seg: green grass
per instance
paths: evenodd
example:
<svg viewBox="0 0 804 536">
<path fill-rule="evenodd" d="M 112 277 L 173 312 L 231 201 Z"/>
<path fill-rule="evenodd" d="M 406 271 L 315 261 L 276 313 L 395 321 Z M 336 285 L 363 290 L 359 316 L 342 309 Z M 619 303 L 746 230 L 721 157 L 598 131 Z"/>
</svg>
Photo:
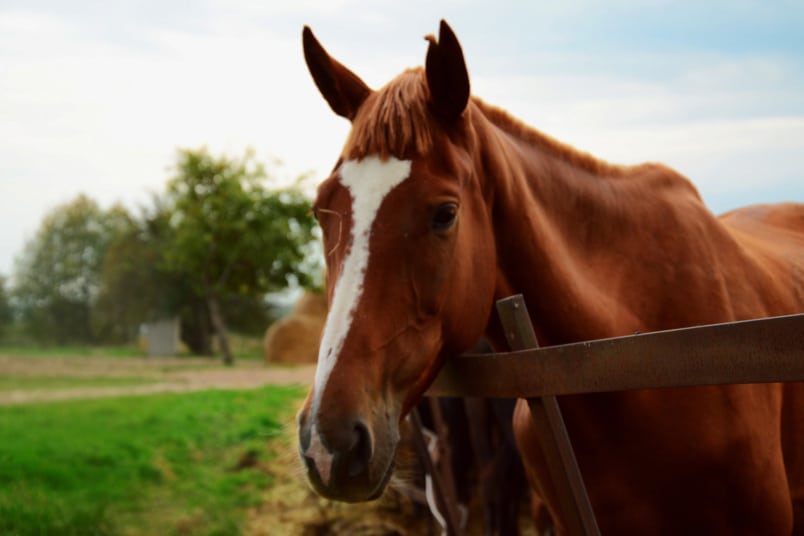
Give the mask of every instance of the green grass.
<svg viewBox="0 0 804 536">
<path fill-rule="evenodd" d="M 77 357 L 134 358 L 140 358 L 148 356 L 143 346 L 136 344 L 109 346 L 111 345 L 50 345 L 33 342 L 17 344 L 0 341 L 0 356 L 64 358 Z M 230 332 L 229 337 L 230 347 L 235 360 L 262 360 L 264 356 L 261 337 Z M 194 356 L 181 343 L 177 351 L 176 357 L 208 357 L 212 360 L 220 360 L 221 356 L 218 350 L 214 348 L 215 356 Z"/>
<path fill-rule="evenodd" d="M 19 375 L 5 375 L 0 377 L 0 392 L 19 390 L 33 391 L 57 389 L 72 389 L 98 387 L 126 387 L 155 383 L 159 380 L 139 377 L 112 377 L 108 376 L 88 377 L 64 376 L 41 376 Z"/>
<path fill-rule="evenodd" d="M 259 490 L 270 484 L 270 476 L 254 466 L 235 471 L 239 459 L 248 453 L 265 460 L 268 443 L 280 434 L 282 421 L 294 410 L 302 393 L 300 388 L 273 387 L 250 391 L 215 391 L 80 401 L 0 408 L 0 535 L 53 535 L 182 534 L 224 535 L 241 533 L 247 508 L 259 502 Z"/>
<path fill-rule="evenodd" d="M 141 358 L 146 356 L 146 352 L 133 345 L 129 346 L 80 346 L 72 345 L 64 346 L 33 344 L 29 345 L 0 345 L 0 356 L 29 357 L 33 358 L 40 357 L 54 358 L 85 357 L 132 358 Z"/>
</svg>

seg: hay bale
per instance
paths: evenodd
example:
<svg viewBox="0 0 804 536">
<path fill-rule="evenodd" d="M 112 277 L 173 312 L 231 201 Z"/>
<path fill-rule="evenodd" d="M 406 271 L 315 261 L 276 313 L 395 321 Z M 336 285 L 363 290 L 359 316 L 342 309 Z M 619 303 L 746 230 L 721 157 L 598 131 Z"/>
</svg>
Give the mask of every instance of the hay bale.
<svg viewBox="0 0 804 536">
<path fill-rule="evenodd" d="M 263 343 L 265 361 L 271 363 L 294 364 L 316 363 L 319 344 L 327 313 L 326 297 L 321 294 L 307 292 L 300 297 L 290 314 L 276 322 L 266 331 Z"/>
<path fill-rule="evenodd" d="M 310 292 L 304 292 L 293 307 L 293 314 L 302 315 L 308 315 L 320 318 L 325 319 L 328 310 L 327 305 L 326 295 L 322 293 Z"/>
</svg>

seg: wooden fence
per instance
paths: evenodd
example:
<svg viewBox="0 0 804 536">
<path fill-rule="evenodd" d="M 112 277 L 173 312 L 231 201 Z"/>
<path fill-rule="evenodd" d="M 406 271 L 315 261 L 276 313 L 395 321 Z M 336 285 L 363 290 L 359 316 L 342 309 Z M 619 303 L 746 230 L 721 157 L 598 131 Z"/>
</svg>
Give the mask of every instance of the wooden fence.
<svg viewBox="0 0 804 536">
<path fill-rule="evenodd" d="M 538 346 L 523 298 L 519 295 L 498 302 L 497 309 L 512 351 L 505 353 L 460 356 L 449 360 L 428 391 L 427 396 L 452 397 L 527 398 L 533 419 L 543 442 L 552 480 L 559 494 L 561 507 L 570 533 L 595 535 L 599 532 L 556 398 L 557 395 L 719 384 L 804 381 L 804 314 L 694 327 L 542 348 Z M 434 483 L 445 514 L 448 534 L 461 534 L 453 509 L 438 487 L 444 483 L 435 475 Z"/>
</svg>

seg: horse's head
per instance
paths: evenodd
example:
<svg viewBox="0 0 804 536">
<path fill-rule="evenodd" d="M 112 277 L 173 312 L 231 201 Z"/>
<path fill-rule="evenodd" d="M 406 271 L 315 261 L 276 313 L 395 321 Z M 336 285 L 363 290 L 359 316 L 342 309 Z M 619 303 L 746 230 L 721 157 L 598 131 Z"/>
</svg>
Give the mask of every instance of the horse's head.
<svg viewBox="0 0 804 536">
<path fill-rule="evenodd" d="M 300 448 L 312 486 L 325 497 L 348 501 L 367 500 L 381 495 L 393 469 L 400 421 L 423 394 L 446 357 L 465 350 L 479 338 L 486 326 L 493 300 L 495 253 L 489 210 L 476 172 L 475 139 L 467 117 L 471 113 L 469 82 L 461 48 L 451 29 L 442 21 L 438 40 L 430 36 L 425 69 L 408 70 L 377 92 L 327 54 L 307 27 L 302 35 L 306 62 L 317 86 L 333 110 L 353 123 L 342 154 L 330 177 L 320 184 L 314 210 L 322 228 L 326 259 L 329 312 L 321 343 L 315 382 L 298 417 Z"/>
</svg>

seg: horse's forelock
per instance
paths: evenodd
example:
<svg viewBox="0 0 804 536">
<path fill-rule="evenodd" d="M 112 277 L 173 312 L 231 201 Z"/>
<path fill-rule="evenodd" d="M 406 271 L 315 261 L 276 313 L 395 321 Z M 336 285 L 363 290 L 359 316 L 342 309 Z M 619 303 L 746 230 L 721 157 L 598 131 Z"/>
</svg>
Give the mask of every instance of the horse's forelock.
<svg viewBox="0 0 804 536">
<path fill-rule="evenodd" d="M 377 155 L 383 158 L 390 156 L 401 158 L 425 154 L 431 149 L 433 144 L 431 120 L 427 108 L 428 91 L 423 69 L 418 68 L 407 70 L 379 90 L 369 96 L 359 110 L 353 122 L 352 128 L 342 153 L 346 159 L 361 159 L 369 155 Z"/>
</svg>

